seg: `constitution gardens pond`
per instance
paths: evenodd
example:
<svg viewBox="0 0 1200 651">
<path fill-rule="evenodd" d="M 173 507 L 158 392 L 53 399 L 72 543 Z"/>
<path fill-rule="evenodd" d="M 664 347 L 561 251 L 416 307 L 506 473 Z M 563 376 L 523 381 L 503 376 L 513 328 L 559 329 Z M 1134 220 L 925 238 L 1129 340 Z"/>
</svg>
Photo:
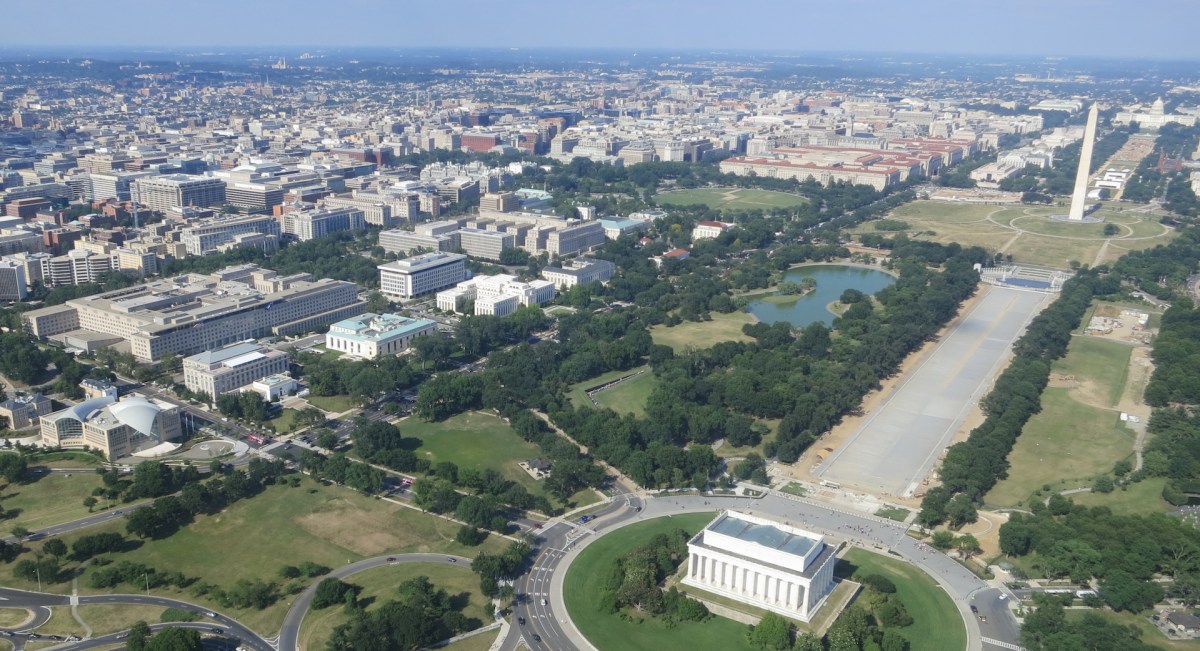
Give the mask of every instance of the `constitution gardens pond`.
<svg viewBox="0 0 1200 651">
<path fill-rule="evenodd" d="M 842 265 L 803 265 L 791 269 L 785 273 L 782 281 L 801 284 L 806 278 L 816 282 L 814 290 L 796 297 L 774 296 L 752 301 L 746 309 L 761 322 L 769 324 L 779 321 L 785 321 L 800 329 L 818 321 L 830 326 L 835 316 L 828 307 L 838 300 L 846 289 L 856 289 L 869 296 L 893 283 L 896 279 L 884 271 L 860 266 Z"/>
</svg>

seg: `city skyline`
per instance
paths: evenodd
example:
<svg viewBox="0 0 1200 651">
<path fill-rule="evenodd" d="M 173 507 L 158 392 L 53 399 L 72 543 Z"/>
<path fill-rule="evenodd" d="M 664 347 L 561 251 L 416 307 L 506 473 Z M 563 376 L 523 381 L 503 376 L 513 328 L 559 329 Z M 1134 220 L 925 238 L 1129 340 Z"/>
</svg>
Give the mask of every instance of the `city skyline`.
<svg viewBox="0 0 1200 651">
<path fill-rule="evenodd" d="M 519 0 L 502 7 L 469 0 L 450 16 L 439 5 L 387 3 L 376 0 L 348 0 L 339 5 L 331 20 L 313 20 L 327 5 L 309 0 L 244 3 L 227 0 L 184 0 L 165 13 L 147 0 L 116 0 L 106 3 L 67 2 L 54 5 L 23 3 L 5 9 L 10 25 L 38 25 L 38 29 L 11 30 L 0 53 L 51 47 L 324 47 L 328 48 L 371 47 L 420 48 L 442 47 L 710 49 L 863 53 L 1074 56 L 1181 60 L 1200 59 L 1200 45 L 1191 38 L 1191 26 L 1200 23 L 1200 4 L 1183 0 L 1146 0 L 1133 13 L 1126 4 L 1108 0 L 1059 0 L 1047 3 L 1030 0 L 1014 0 L 1002 6 L 935 0 L 903 5 L 867 0 L 817 4 L 765 0 L 750 10 L 711 0 L 660 0 L 652 3 L 612 0 L 599 13 L 590 6 Z M 56 22 L 66 4 L 71 20 Z M 97 32 L 95 25 L 112 24 L 118 28 Z M 189 16 L 183 34 L 178 20 L 181 15 Z"/>
</svg>

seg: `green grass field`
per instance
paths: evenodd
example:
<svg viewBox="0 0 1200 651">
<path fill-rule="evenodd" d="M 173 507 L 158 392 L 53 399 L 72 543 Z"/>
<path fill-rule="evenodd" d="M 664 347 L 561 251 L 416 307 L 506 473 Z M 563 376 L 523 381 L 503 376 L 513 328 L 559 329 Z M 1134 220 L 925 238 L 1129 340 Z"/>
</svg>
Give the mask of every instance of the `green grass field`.
<svg viewBox="0 0 1200 651">
<path fill-rule="evenodd" d="M 104 635 L 130 629 L 137 621 L 144 621 L 149 624 L 159 623 L 166 608 L 158 606 L 122 604 L 93 604 L 79 606 L 79 615 L 93 630 L 93 635 Z M 75 623 L 71 617 L 69 609 L 63 609 L 67 621 Z"/>
<path fill-rule="evenodd" d="M 703 349 L 723 341 L 739 341 L 750 342 L 754 340 L 742 333 L 742 326 L 754 322 L 753 316 L 745 312 L 738 311 L 726 314 L 713 312 L 711 321 L 694 322 L 686 321 L 674 327 L 659 325 L 653 326 L 650 330 L 654 343 L 669 346 L 677 352 L 682 352 L 690 348 Z"/>
<path fill-rule="evenodd" d="M 1042 394 L 1042 410 L 1028 421 L 1009 456 L 1009 476 L 998 483 L 986 496 L 986 504 L 1002 507 L 1015 506 L 1030 497 L 1033 492 L 1048 483 L 1055 490 L 1088 486 L 1096 475 L 1109 471 L 1115 462 L 1132 454 L 1133 432 L 1120 425 L 1117 412 L 1085 405 L 1071 398 L 1067 389 L 1051 387 Z"/>
<path fill-rule="evenodd" d="M 566 394 L 571 400 L 571 404 L 579 407 L 592 406 L 592 400 L 588 399 L 587 390 L 626 376 L 633 375 L 640 371 L 648 371 L 633 380 L 624 383 L 619 386 L 596 394 L 596 400 L 600 405 L 621 413 L 635 413 L 639 416 L 646 412 L 646 397 L 654 387 L 655 380 L 654 375 L 649 373 L 649 366 L 638 366 L 627 371 L 609 371 L 604 374 L 573 384 Z M 630 394 L 630 387 L 637 387 L 636 393 Z"/>
<path fill-rule="evenodd" d="M 29 619 L 31 615 L 31 611 L 23 608 L 0 608 L 0 627 L 10 628 L 20 624 Z"/>
<path fill-rule="evenodd" d="M 1137 614 L 1125 612 L 1116 612 L 1105 610 L 1094 609 L 1090 610 L 1066 610 L 1067 619 L 1075 619 L 1082 618 L 1085 613 L 1094 613 L 1125 626 L 1134 626 L 1141 634 L 1140 639 L 1144 643 L 1159 649 L 1178 651 L 1194 650 L 1200 647 L 1200 642 L 1192 641 L 1173 640 L 1168 638 L 1153 625 L 1147 618 Z"/>
<path fill-rule="evenodd" d="M 1077 381 L 1085 381 L 1094 385 L 1093 393 L 1109 406 L 1115 406 L 1123 393 L 1128 375 L 1130 357 L 1132 352 L 1132 347 L 1121 343 L 1088 337 L 1074 337 L 1070 342 L 1067 355 L 1052 364 L 1052 372 L 1064 375 L 1074 375 Z"/>
<path fill-rule="evenodd" d="M 521 461 L 542 456 L 541 448 L 520 438 L 503 419 L 485 412 L 466 412 L 440 422 L 425 422 L 418 419 L 409 419 L 399 424 L 403 436 L 420 438 L 423 444 L 416 451 L 417 455 L 435 464 L 441 461 L 453 461 L 459 468 L 494 469 L 504 477 L 521 485 L 533 494 L 546 494 L 553 502 L 557 501 L 544 492 L 543 483 L 534 479 L 517 465 Z M 575 494 L 570 501 L 580 506 L 599 500 L 594 491 L 586 490 Z"/>
<path fill-rule="evenodd" d="M 346 581 L 364 588 L 359 596 L 360 602 L 370 600 L 365 609 L 370 610 L 396 598 L 396 588 L 401 582 L 420 576 L 426 576 L 435 586 L 445 589 L 452 597 L 461 596 L 467 600 L 462 612 L 466 617 L 478 619 L 483 626 L 492 621 L 491 603 L 479 592 L 479 578 L 466 567 L 458 567 L 445 564 L 423 563 L 386 566 L 351 576 Z M 310 610 L 303 622 L 298 640 L 301 650 L 322 651 L 325 647 L 325 643 L 336 627 L 351 620 L 342 607 L 331 607 L 320 610 Z"/>
<path fill-rule="evenodd" d="M 7 484 L 0 492 L 0 502 L 5 510 L 10 513 L 6 529 L 18 524 L 34 532 L 43 527 L 86 517 L 89 513 L 82 500 L 91 495 L 93 489 L 103 485 L 100 476 L 88 471 L 79 473 L 73 473 L 69 476 L 60 474 L 35 475 L 36 480 L 25 484 Z M 96 509 L 102 508 L 106 504 L 102 498 Z"/>
<path fill-rule="evenodd" d="M 701 204 L 716 210 L 740 210 L 786 208 L 799 206 L 809 202 L 805 197 L 788 193 L 754 189 L 722 188 L 699 188 L 669 191 L 654 196 L 655 203 L 667 206 L 680 206 Z"/>
<path fill-rule="evenodd" d="M 1161 477 L 1148 479 L 1128 485 L 1124 491 L 1119 488 L 1110 493 L 1084 493 L 1069 495 L 1070 499 L 1083 506 L 1094 507 L 1104 506 L 1110 508 L 1115 514 L 1130 515 L 1145 515 L 1151 513 L 1164 512 L 1172 507 L 1162 498 L 1162 490 L 1167 480 Z"/>
<path fill-rule="evenodd" d="M 503 548 L 504 540 L 493 537 L 477 548 L 465 548 L 452 541 L 459 525 L 382 500 L 370 498 L 344 488 L 319 485 L 306 478 L 299 488 L 272 486 L 259 496 L 236 503 L 217 515 L 197 517 L 194 522 L 166 539 L 145 541 L 139 548 L 111 557 L 178 572 L 227 589 L 242 578 L 277 582 L 281 589 L 287 583 L 277 575 L 282 565 L 310 561 L 331 567 L 382 554 L 414 552 L 452 553 L 470 557 L 481 551 L 495 552 Z M 220 609 L 262 634 L 273 635 L 278 629 L 288 605 L 286 596 L 264 610 L 224 609 L 207 598 L 169 587 L 154 592 Z M 125 533 L 124 521 L 116 521 L 62 537 L 68 545 L 80 536 L 110 531 Z M 86 569 L 78 584 L 82 593 L 112 592 L 88 587 Z M 12 578 L 5 585 L 27 589 L 37 588 L 28 582 Z M 0 574 L 11 578 L 10 567 L 0 567 Z M 51 591 L 61 590 L 66 584 L 46 587 Z M 138 586 L 123 586 L 117 590 L 136 590 Z M 28 545 L 35 552 L 40 544 Z"/>
<path fill-rule="evenodd" d="M 645 416 L 645 404 L 650 393 L 657 384 L 657 379 L 650 371 L 595 395 L 597 402 L 601 405 L 619 413 L 629 413 L 638 417 Z"/>
<path fill-rule="evenodd" d="M 334 396 L 313 396 L 309 395 L 306 399 L 309 403 L 318 408 L 330 413 L 342 413 L 357 406 L 349 396 L 340 395 Z"/>
<path fill-rule="evenodd" d="M 911 644 L 911 648 L 923 651 L 959 651 L 967 647 L 966 629 L 960 615 L 949 596 L 931 577 L 909 564 L 860 549 L 849 549 L 839 564 L 839 574 L 853 567 L 852 580 L 858 580 L 869 574 L 879 574 L 891 579 L 896 585 L 896 594 L 914 620 L 912 625 L 897 629 Z"/>
<path fill-rule="evenodd" d="M 299 412 L 293 409 L 286 408 L 281 411 L 279 416 L 267 422 L 274 427 L 276 432 L 281 434 L 291 432 L 294 428 L 294 421 Z"/>
<path fill-rule="evenodd" d="M 910 516 L 912 512 L 907 509 L 896 507 L 883 507 L 876 511 L 874 515 L 900 522 L 904 522 Z"/>
<path fill-rule="evenodd" d="M 1109 262 L 1130 250 L 1140 250 L 1168 242 L 1176 233 L 1159 225 L 1156 217 L 1107 209 L 1101 210 L 1106 222 L 1118 225 L 1120 232 L 1111 238 L 1103 235 L 1104 224 L 1069 224 L 1048 220 L 1049 215 L 1066 212 L 1062 207 L 989 206 L 928 201 L 917 201 L 897 208 L 888 217 L 905 221 L 911 225 L 909 237 L 945 243 L 955 242 L 967 246 L 980 246 L 994 253 L 1008 244 L 1006 251 L 1017 262 L 1065 268 L 1071 260 L 1091 265 L 1094 261 Z M 866 223 L 850 231 L 859 234 L 878 232 L 872 223 Z"/>
<path fill-rule="evenodd" d="M 628 526 L 607 534 L 584 549 L 570 567 L 564 583 L 564 592 L 567 609 L 580 631 L 599 651 L 662 651 L 666 649 L 689 649 L 693 651 L 736 651 L 751 648 L 746 636 L 747 626 L 731 620 L 715 617 L 701 623 L 683 623 L 669 629 L 659 618 L 627 620 L 601 612 L 599 605 L 600 587 L 613 562 L 629 549 L 646 543 L 655 535 L 681 528 L 693 535 L 713 518 L 712 512 L 660 518 Z"/>
</svg>

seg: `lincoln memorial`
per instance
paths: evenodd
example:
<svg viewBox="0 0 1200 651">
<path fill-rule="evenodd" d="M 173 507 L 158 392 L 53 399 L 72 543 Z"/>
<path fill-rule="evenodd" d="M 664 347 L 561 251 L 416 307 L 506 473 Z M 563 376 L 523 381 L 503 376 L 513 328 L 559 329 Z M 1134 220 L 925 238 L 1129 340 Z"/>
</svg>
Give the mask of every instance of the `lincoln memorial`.
<svg viewBox="0 0 1200 651">
<path fill-rule="evenodd" d="M 816 534 L 768 520 L 728 510 L 719 515 L 689 541 L 688 573 L 682 584 L 728 597 L 743 603 L 808 622 L 834 588 L 835 550 Z"/>
</svg>

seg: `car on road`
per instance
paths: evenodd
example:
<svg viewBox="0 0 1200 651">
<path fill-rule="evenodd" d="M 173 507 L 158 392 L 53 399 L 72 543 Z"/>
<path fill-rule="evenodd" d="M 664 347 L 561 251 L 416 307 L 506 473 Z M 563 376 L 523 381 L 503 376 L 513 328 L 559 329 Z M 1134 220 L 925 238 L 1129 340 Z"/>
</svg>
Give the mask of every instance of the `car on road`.
<svg viewBox="0 0 1200 651">
<path fill-rule="evenodd" d="M 48 639 L 54 641 L 61 641 L 64 639 L 60 636 L 56 635 L 50 635 L 49 634 Z"/>
<path fill-rule="evenodd" d="M 387 557 L 385 562 L 391 563 L 395 563 L 397 562 L 397 558 L 395 557 Z"/>
<path fill-rule="evenodd" d="M 978 607 L 972 604 L 970 607 L 971 612 L 974 614 L 978 614 Z"/>
<path fill-rule="evenodd" d="M 207 617 L 211 618 L 215 618 L 216 616 L 215 612 L 209 611 L 203 611 L 203 614 Z"/>
<path fill-rule="evenodd" d="M 458 562 L 457 561 L 457 559 L 452 557 L 447 557 L 447 562 L 454 563 Z"/>
<path fill-rule="evenodd" d="M 215 634 L 220 635 L 224 633 L 224 630 L 220 628 L 214 627 L 215 628 L 210 628 L 210 632 L 214 633 Z"/>
<path fill-rule="evenodd" d="M 544 598 L 542 598 L 541 601 L 541 605 L 543 606 L 547 606 L 547 600 Z"/>
<path fill-rule="evenodd" d="M 541 523 L 535 523 L 533 526 L 534 529 L 541 529 L 543 526 L 543 524 Z"/>
<path fill-rule="evenodd" d="M 14 634 L 10 631 L 4 630 L 0 630 L 0 636 L 7 637 L 12 637 Z"/>
<path fill-rule="evenodd" d="M 533 636 L 534 641 L 540 642 L 541 640 L 541 636 L 535 633 Z"/>
<path fill-rule="evenodd" d="M 979 616 L 979 621 L 982 623 L 987 623 L 987 618 L 984 614 Z"/>
<path fill-rule="evenodd" d="M 526 623 L 526 619 L 523 617 L 519 617 L 518 620 L 519 625 L 524 626 Z"/>
<path fill-rule="evenodd" d="M 579 519 L 580 524 L 581 523 L 587 523 L 591 518 L 591 516 L 587 515 L 581 515 Z"/>
<path fill-rule="evenodd" d="M 124 639 L 128 637 L 130 633 L 126 632 L 122 632 L 122 633 L 117 634 L 115 639 Z"/>
<path fill-rule="evenodd" d="M 39 639 L 42 637 L 40 634 L 34 633 L 28 633 L 27 636 L 30 639 Z"/>
</svg>

